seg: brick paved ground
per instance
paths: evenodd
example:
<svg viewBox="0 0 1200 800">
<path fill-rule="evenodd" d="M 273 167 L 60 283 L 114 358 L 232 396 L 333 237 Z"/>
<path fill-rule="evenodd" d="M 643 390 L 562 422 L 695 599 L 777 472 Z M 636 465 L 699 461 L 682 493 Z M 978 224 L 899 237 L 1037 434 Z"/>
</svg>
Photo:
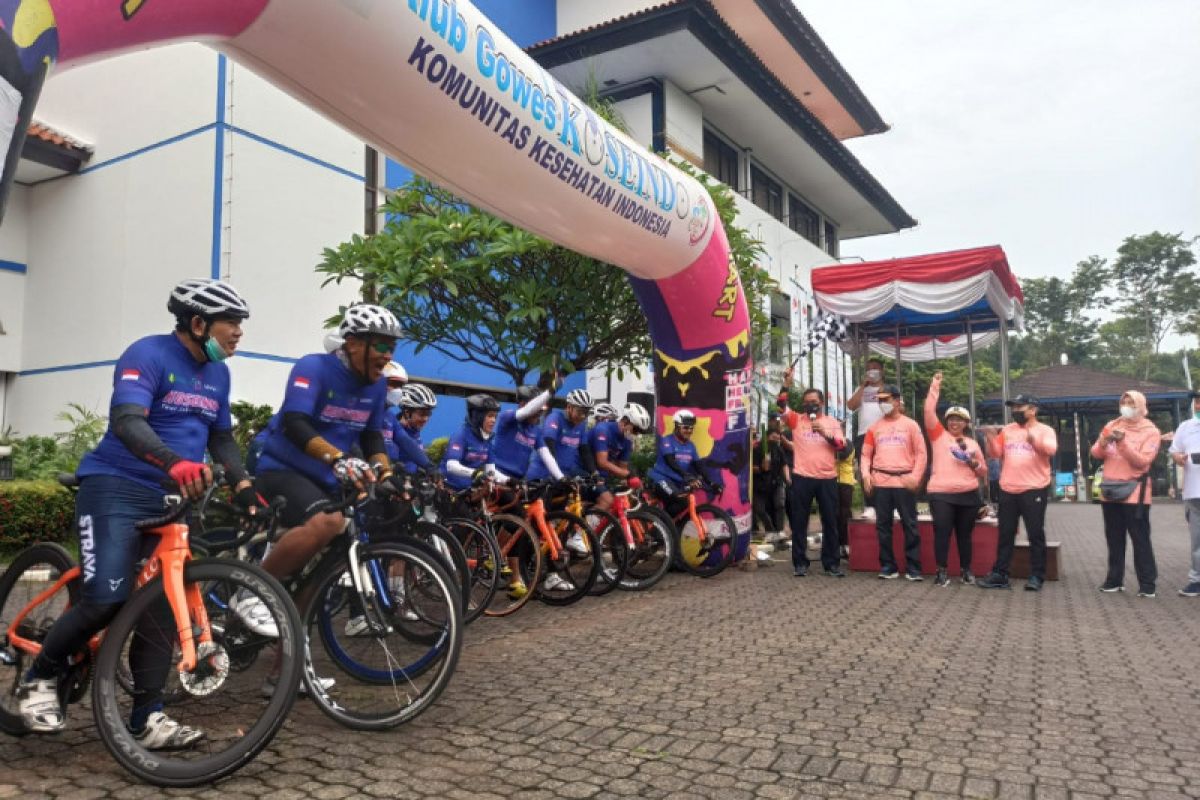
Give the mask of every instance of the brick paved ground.
<svg viewBox="0 0 1200 800">
<path fill-rule="evenodd" d="M 1187 546 L 1180 506 L 1157 506 L 1153 518 L 1162 581 L 1158 600 L 1136 599 L 1131 567 L 1124 595 L 1099 595 L 1105 556 L 1097 507 L 1052 507 L 1052 536 L 1063 541 L 1065 580 L 1038 594 L 878 581 L 869 576 L 794 579 L 786 562 L 752 572 L 731 571 L 709 582 L 675 574 L 647 595 L 618 594 L 561 610 L 532 606 L 510 620 L 484 620 L 471 627 L 457 677 L 436 708 L 406 728 L 372 736 L 339 729 L 303 701 L 269 751 L 216 791 L 168 792 L 182 796 L 345 797 L 685 797 L 997 797 L 1001 798 L 1200 797 L 1200 741 L 1194 726 L 1200 711 L 1200 601 L 1174 595 L 1186 576 Z M 76 708 L 68 732 L 57 739 L 0 740 L 0 797 L 150 797 L 161 791 L 131 784 L 98 742 L 86 709 Z M 522 677 L 499 684 L 489 678 L 504 667 Z"/>
</svg>

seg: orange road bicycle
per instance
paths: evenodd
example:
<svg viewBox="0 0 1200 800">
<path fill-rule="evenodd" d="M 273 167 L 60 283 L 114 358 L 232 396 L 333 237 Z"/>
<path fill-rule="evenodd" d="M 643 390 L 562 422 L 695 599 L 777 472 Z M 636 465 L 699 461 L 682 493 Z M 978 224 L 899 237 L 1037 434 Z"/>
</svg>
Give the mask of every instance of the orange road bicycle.
<svg viewBox="0 0 1200 800">
<path fill-rule="evenodd" d="M 626 482 L 615 478 L 607 488 L 613 493 L 613 502 L 607 513 L 591 507 L 581 514 L 596 535 L 605 561 L 592 594 L 603 594 L 615 588 L 631 591 L 643 591 L 655 585 L 668 571 L 674 558 L 675 546 L 674 526 L 669 519 L 665 519 L 644 508 L 631 509 L 631 498 L 635 490 L 641 486 L 640 480 L 635 477 Z"/>
<path fill-rule="evenodd" d="M 686 502 L 682 509 L 669 508 L 662 499 L 649 490 L 643 491 L 642 500 L 651 507 L 661 509 L 674 525 L 675 563 L 679 568 L 701 577 L 712 577 L 723 571 L 733 560 L 738 536 L 735 522 L 727 512 L 714 504 L 697 502 L 695 492 L 703 487 L 710 496 L 718 496 L 724 487 L 709 482 L 692 481 L 683 492 Z"/>
<path fill-rule="evenodd" d="M 154 551 L 138 571 L 135 590 L 106 630 L 74 657 L 58 684 L 62 707 L 83 699 L 90 683 L 96 728 L 109 751 L 122 766 L 145 781 L 162 786 L 189 787 L 219 779 L 243 767 L 273 739 L 291 709 L 302 674 L 304 647 L 298 613 L 280 583 L 254 565 L 229 559 L 192 559 L 184 516 L 191 504 L 169 495 L 165 515 L 136 524 L 141 533 L 158 538 Z M 18 554 L 0 577 L 0 729 L 19 736 L 27 733 L 16 707 L 15 689 L 55 621 L 81 594 L 81 569 L 61 546 L 39 542 Z M 125 725 L 136 702 L 154 702 L 172 676 L 182 689 L 170 712 L 177 721 L 203 731 L 206 736 L 190 749 L 168 752 L 144 749 Z M 252 635 L 230 609 L 234 599 L 259 599 L 269 611 L 279 635 L 278 640 Z M 277 657 L 255 657 L 265 647 L 277 652 Z M 75 476 L 62 476 L 63 485 L 74 486 Z"/>
</svg>

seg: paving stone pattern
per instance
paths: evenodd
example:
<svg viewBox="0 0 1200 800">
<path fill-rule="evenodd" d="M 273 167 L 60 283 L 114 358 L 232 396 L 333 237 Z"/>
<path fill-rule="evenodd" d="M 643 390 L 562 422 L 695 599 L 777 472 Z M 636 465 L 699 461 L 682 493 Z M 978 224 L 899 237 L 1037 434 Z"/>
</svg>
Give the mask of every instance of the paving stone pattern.
<svg viewBox="0 0 1200 800">
<path fill-rule="evenodd" d="M 0 797 L 121 798 L 168 796 L 295 798 L 395 797 L 654 798 L 930 797 L 1032 798 L 1200 798 L 1200 695 L 1200 600 L 1175 596 L 1186 577 L 1188 546 L 1180 505 L 1161 505 L 1152 512 L 1161 575 L 1159 599 L 1138 599 L 1130 563 L 1125 595 L 1100 595 L 1106 552 L 1097 506 L 1054 506 L 1050 511 L 1051 538 L 1062 540 L 1065 579 L 1040 593 L 990 591 L 878 580 L 871 576 L 793 578 L 787 560 L 750 572 L 731 570 L 709 581 L 673 574 L 648 594 L 616 593 L 562 610 L 532 605 L 508 620 L 482 620 L 470 628 L 458 674 L 437 707 L 406 727 L 378 735 L 342 730 L 302 700 L 269 751 L 214 790 L 166 791 L 132 783 L 99 743 L 86 707 L 75 707 L 68 732 L 58 737 L 0 740 Z"/>
</svg>

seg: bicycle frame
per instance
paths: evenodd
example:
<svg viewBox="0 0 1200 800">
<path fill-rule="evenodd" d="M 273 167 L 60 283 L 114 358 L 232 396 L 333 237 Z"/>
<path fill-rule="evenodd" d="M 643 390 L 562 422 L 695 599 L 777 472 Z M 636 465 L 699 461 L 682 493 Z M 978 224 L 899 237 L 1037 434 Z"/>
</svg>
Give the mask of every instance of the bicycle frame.
<svg viewBox="0 0 1200 800">
<path fill-rule="evenodd" d="M 178 667 L 180 673 L 193 672 L 197 665 L 196 644 L 213 642 L 211 628 L 199 587 L 194 584 L 184 586 L 183 575 L 185 564 L 192 559 L 188 542 L 188 525 L 181 523 L 171 523 L 143 531 L 145 535 L 160 536 L 160 541 L 138 575 L 134 591 L 140 590 L 161 573 L 164 581 L 164 591 L 178 630 L 181 658 Z M 41 645 L 20 636 L 17 632 L 21 623 L 31 611 L 42 604 L 80 576 L 82 570 L 77 566 L 64 573 L 53 586 L 45 590 L 16 615 L 9 627 L 9 644 L 34 658 L 41 650 Z M 89 641 L 89 648 L 93 654 L 98 650 L 100 639 L 98 634 Z M 193 636 L 193 623 L 200 627 L 199 637 Z"/>
</svg>

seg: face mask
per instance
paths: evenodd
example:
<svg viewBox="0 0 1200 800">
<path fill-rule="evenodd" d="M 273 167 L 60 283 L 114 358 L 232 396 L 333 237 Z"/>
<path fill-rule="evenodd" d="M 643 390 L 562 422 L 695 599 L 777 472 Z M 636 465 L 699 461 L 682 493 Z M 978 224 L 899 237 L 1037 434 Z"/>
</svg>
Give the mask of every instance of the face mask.
<svg viewBox="0 0 1200 800">
<path fill-rule="evenodd" d="M 1018 411 L 1013 413 L 1014 421 L 1020 424 L 1024 424 L 1030 420 L 1031 416 L 1028 411 Z"/>
<path fill-rule="evenodd" d="M 1200 420 L 1200 410 L 1198 410 L 1194 412 L 1194 418 L 1198 420 Z"/>
<path fill-rule="evenodd" d="M 819 404 L 811 403 L 805 405 L 805 412 L 809 414 L 818 414 L 820 410 Z"/>
<path fill-rule="evenodd" d="M 389 389 L 387 392 L 387 403 L 394 406 L 400 406 L 403 395 L 403 389 Z"/>
<path fill-rule="evenodd" d="M 888 402 L 886 403 L 880 403 L 879 405 L 880 409 L 885 416 L 890 415 L 894 411 L 896 407 L 893 403 Z"/>
<path fill-rule="evenodd" d="M 1128 406 L 1120 406 L 1120 417 L 1127 419 L 1132 419 L 1136 414 L 1136 408 Z"/>
<path fill-rule="evenodd" d="M 882 372 L 877 369 L 871 369 L 866 371 L 866 375 L 867 379 L 872 381 L 876 381 L 880 380 L 882 376 Z"/>
<path fill-rule="evenodd" d="M 214 339 L 209 338 L 204 342 L 203 349 L 210 362 L 218 363 L 223 362 L 228 357 L 226 353 Z"/>
</svg>

